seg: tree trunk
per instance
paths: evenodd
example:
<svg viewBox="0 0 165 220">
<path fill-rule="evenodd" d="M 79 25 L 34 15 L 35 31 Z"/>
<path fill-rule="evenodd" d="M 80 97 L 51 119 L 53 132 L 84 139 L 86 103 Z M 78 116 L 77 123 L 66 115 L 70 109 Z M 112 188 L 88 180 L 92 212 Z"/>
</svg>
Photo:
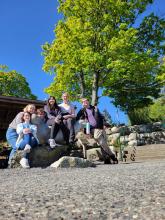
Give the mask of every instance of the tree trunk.
<svg viewBox="0 0 165 220">
<path fill-rule="evenodd" d="M 95 72 L 94 74 L 92 88 L 92 99 L 91 103 L 93 106 L 97 105 L 98 101 L 98 88 L 99 76 L 99 72 Z"/>
<path fill-rule="evenodd" d="M 79 75 L 80 83 L 80 89 L 81 93 L 80 94 L 80 98 L 86 97 L 85 96 L 85 85 L 84 74 L 82 70 Z"/>
</svg>

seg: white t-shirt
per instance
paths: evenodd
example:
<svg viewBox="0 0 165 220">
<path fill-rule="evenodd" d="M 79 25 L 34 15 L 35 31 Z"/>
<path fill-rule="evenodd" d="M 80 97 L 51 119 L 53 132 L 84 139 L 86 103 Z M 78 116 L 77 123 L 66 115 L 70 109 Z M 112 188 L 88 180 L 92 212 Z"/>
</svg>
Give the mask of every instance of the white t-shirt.
<svg viewBox="0 0 165 220">
<path fill-rule="evenodd" d="M 73 105 L 72 104 L 68 104 L 68 105 L 67 107 L 64 103 L 60 103 L 62 104 L 59 104 L 59 106 L 61 109 L 62 113 L 68 113 L 72 115 L 75 115 L 75 110 Z"/>
</svg>

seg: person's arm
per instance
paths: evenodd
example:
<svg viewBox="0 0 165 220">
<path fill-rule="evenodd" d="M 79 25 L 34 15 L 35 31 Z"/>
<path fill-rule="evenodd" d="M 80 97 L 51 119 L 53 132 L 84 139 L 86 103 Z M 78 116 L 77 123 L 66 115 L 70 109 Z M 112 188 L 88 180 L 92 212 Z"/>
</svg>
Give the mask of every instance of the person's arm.
<svg viewBox="0 0 165 220">
<path fill-rule="evenodd" d="M 59 105 L 62 116 L 63 120 L 64 119 L 72 118 L 73 116 L 72 117 L 71 112 L 68 112 L 63 106 Z M 71 108 L 71 107 L 70 106 L 70 108 Z M 75 117 L 75 116 L 74 115 L 74 117 Z"/>
<path fill-rule="evenodd" d="M 81 118 L 83 114 L 82 115 L 82 110 L 81 108 L 77 114 L 76 119 L 76 121 L 80 120 L 80 118 Z"/>
<path fill-rule="evenodd" d="M 15 120 L 16 125 L 20 124 L 22 122 L 22 118 L 24 114 L 24 112 L 20 112 L 16 115 Z"/>
<path fill-rule="evenodd" d="M 35 125 L 30 125 L 31 134 L 32 133 L 37 133 L 37 126 Z"/>
<path fill-rule="evenodd" d="M 48 120 L 49 119 L 56 118 L 50 114 L 50 110 L 46 104 L 44 107 L 44 111 L 46 112 Z"/>
<path fill-rule="evenodd" d="M 18 135 L 19 134 L 23 133 L 23 128 L 24 130 L 23 125 L 24 124 L 20 123 L 17 125 L 16 131 Z"/>
</svg>

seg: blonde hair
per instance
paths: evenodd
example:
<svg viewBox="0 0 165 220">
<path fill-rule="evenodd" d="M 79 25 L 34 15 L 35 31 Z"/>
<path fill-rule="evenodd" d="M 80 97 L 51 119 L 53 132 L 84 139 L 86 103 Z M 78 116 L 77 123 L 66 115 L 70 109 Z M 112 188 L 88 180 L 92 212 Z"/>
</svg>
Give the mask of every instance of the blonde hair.
<svg viewBox="0 0 165 220">
<path fill-rule="evenodd" d="M 62 94 L 62 98 L 65 94 L 65 96 L 69 97 L 69 93 L 65 92 Z"/>
<path fill-rule="evenodd" d="M 22 110 L 25 112 L 29 112 L 29 110 L 32 106 L 33 107 L 36 109 L 35 105 L 33 104 L 29 104 Z"/>
<path fill-rule="evenodd" d="M 81 102 L 88 101 L 88 102 L 90 101 L 86 98 L 82 98 L 81 101 Z"/>
</svg>

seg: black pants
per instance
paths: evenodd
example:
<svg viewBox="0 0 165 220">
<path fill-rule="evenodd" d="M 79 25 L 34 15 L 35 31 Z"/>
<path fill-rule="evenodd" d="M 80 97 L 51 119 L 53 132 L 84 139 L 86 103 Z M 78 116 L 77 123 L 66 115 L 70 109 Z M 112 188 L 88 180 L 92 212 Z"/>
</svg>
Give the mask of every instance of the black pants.
<svg viewBox="0 0 165 220">
<path fill-rule="evenodd" d="M 60 124 L 58 124 L 54 122 L 52 125 L 51 130 L 50 137 L 51 139 L 55 139 L 56 136 L 59 130 L 61 129 L 64 139 L 66 142 L 67 145 L 69 142 L 69 130 L 68 129 L 63 122 L 60 122 Z"/>
<path fill-rule="evenodd" d="M 74 142 L 75 136 L 75 132 L 74 128 L 75 120 L 74 118 L 69 118 L 65 120 L 65 118 L 63 121 L 66 127 L 68 128 L 69 132 L 69 140 L 70 144 L 72 142 Z"/>
</svg>

